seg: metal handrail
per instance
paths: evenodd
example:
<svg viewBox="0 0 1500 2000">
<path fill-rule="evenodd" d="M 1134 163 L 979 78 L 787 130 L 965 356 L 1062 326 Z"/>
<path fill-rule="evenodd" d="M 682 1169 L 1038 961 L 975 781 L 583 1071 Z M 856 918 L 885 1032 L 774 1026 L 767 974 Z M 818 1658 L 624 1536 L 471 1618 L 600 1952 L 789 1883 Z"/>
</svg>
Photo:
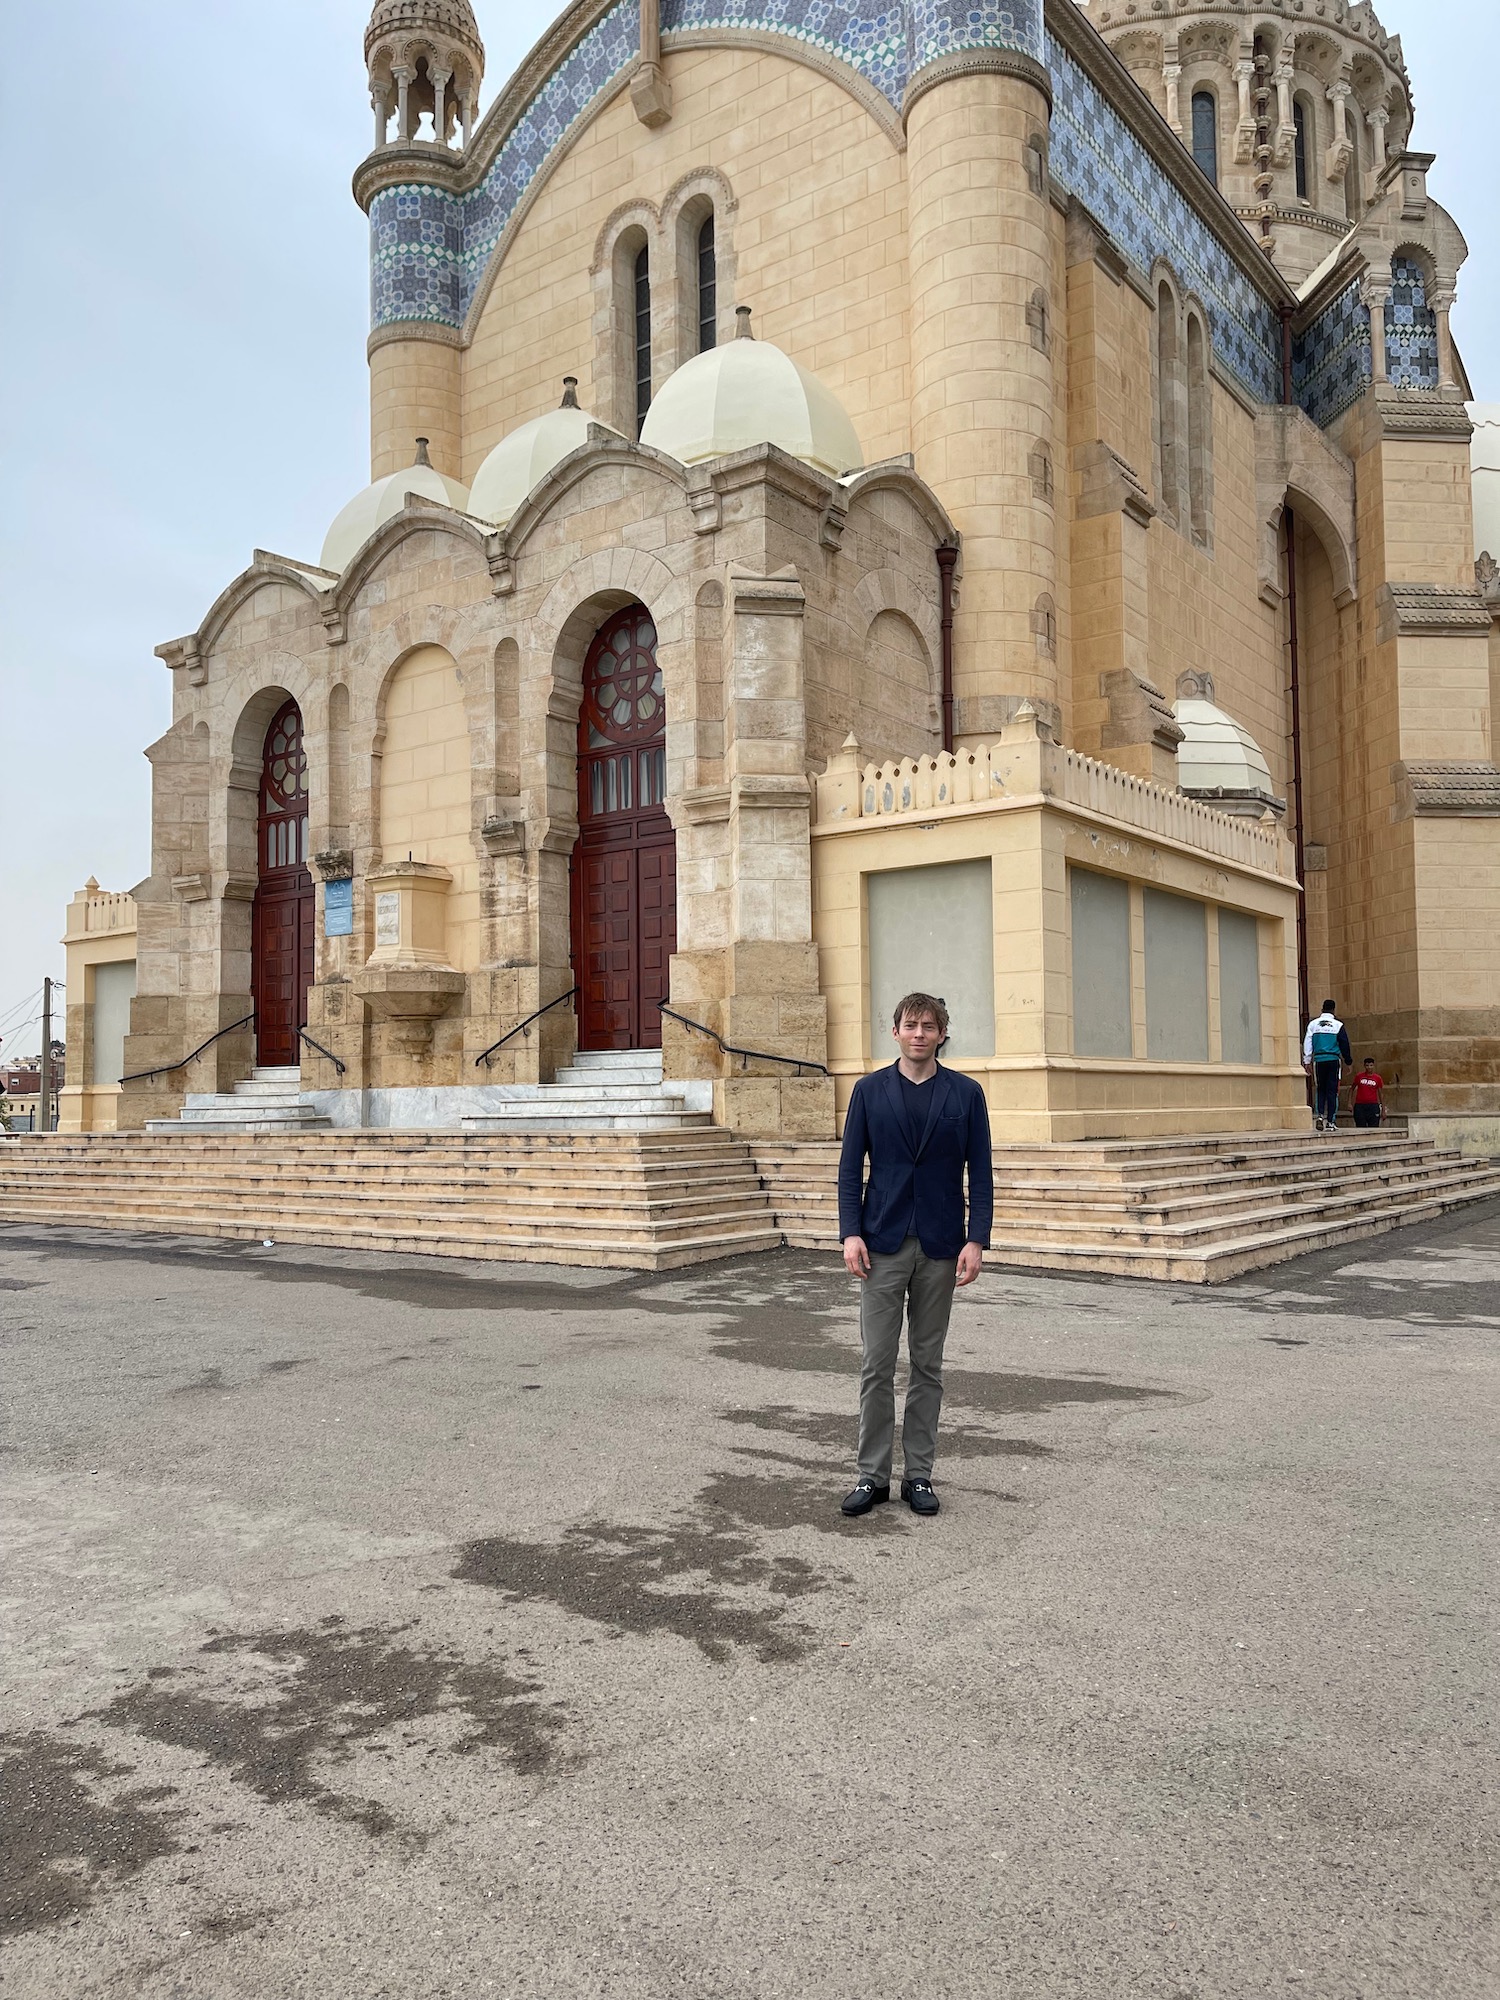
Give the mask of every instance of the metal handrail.
<svg viewBox="0 0 1500 2000">
<path fill-rule="evenodd" d="M 526 1017 L 475 1058 L 475 1067 L 482 1063 L 489 1068 L 492 1055 L 516 1034 L 529 1030 L 530 1024 L 555 1007 L 574 997 L 577 990 L 576 983 L 564 993 Z"/>
<path fill-rule="evenodd" d="M 664 1003 L 656 1002 L 659 1012 L 688 1027 L 703 1033 L 715 1041 L 724 1053 L 744 1059 L 766 1060 L 796 1067 L 799 1073 L 804 1069 L 810 1069 L 826 1076 L 832 1074 L 826 1066 L 811 1059 L 799 1058 L 742 1048 L 728 1043 L 711 1028 L 672 1009 Z"/>
<path fill-rule="evenodd" d="M 168 1074 L 186 1066 L 194 1060 L 216 1041 L 224 1036 L 253 1023 L 256 1017 L 253 1009 L 251 1014 L 236 1022 L 219 1030 L 188 1055 L 177 1062 L 121 1077 L 118 1082 L 122 1085 L 139 1080 L 145 1080 L 160 1074 Z"/>
<path fill-rule="evenodd" d="M 333 1063 L 337 1074 L 341 1076 L 346 1072 L 347 1065 L 335 1055 L 313 1039 L 304 1029 L 299 1028 L 298 1033 L 300 1040 L 326 1059 Z"/>
</svg>

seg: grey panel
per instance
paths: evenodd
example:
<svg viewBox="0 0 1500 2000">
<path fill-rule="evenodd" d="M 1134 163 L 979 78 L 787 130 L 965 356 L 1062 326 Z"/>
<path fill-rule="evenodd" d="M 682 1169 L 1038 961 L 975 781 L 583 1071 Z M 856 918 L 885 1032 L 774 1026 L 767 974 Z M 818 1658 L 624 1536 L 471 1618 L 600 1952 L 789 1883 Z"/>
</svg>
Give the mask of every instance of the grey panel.
<svg viewBox="0 0 1500 2000">
<path fill-rule="evenodd" d="M 129 1023 L 129 1007 L 136 990 L 136 963 L 132 960 L 100 964 L 94 968 L 91 1082 L 95 1084 L 117 1084 L 123 1072 L 123 1047 Z"/>
<path fill-rule="evenodd" d="M 1075 1055 L 1126 1059 L 1132 1055 L 1130 918 L 1128 885 L 1120 879 L 1080 869 L 1070 869 L 1073 1012 L 1073 1046 Z"/>
<path fill-rule="evenodd" d="M 871 1000 L 871 1051 L 877 1063 L 895 1057 L 889 1028 L 895 1003 L 908 991 L 921 990 L 943 999 L 950 1012 L 950 1038 L 944 1059 L 994 1054 L 994 920 L 990 860 L 982 859 L 871 874 L 867 879 Z"/>
<path fill-rule="evenodd" d="M 1255 916 L 1220 908 L 1218 919 L 1221 1043 L 1222 1061 L 1241 1063 L 1261 1063 L 1262 1057 L 1260 998 L 1259 929 Z"/>
<path fill-rule="evenodd" d="M 1147 1036 L 1147 1056 L 1156 1059 L 1207 1062 L 1209 1053 L 1208 1036 L 1206 911 L 1202 903 L 1147 887 L 1144 892 Z"/>
</svg>

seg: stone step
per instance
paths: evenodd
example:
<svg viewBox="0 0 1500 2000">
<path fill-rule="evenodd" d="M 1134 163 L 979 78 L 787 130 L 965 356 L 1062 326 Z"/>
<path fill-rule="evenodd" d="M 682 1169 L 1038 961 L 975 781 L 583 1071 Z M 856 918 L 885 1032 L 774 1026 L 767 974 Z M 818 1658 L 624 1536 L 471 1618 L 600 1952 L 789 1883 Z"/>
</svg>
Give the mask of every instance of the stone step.
<svg viewBox="0 0 1500 2000">
<path fill-rule="evenodd" d="M 654 1070 L 644 1066 L 623 1064 L 603 1069 L 573 1065 L 558 1068 L 553 1084 L 538 1087 L 544 1090 L 561 1089 L 608 1090 L 615 1087 L 640 1086 L 663 1089 L 679 1095 L 686 1089 L 683 1084 L 663 1084 L 659 1063 Z"/>
<path fill-rule="evenodd" d="M 712 1113 L 663 1108 L 656 1099 L 626 1099 L 615 1102 L 590 1099 L 575 1105 L 528 1099 L 484 1113 L 466 1115 L 461 1122 L 464 1130 L 481 1134 L 499 1130 L 538 1134 L 553 1130 L 576 1132 L 611 1132 L 687 1130 L 712 1126 Z"/>
</svg>

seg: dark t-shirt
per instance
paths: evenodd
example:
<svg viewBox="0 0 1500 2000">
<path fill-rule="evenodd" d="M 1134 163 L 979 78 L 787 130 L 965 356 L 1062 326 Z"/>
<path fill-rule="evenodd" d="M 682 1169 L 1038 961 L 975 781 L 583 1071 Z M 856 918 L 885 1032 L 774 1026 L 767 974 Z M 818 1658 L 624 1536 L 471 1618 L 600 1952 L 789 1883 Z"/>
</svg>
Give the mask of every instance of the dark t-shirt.
<svg viewBox="0 0 1500 2000">
<path fill-rule="evenodd" d="M 907 1128 L 914 1154 L 920 1145 L 925 1128 L 931 1099 L 930 1092 L 936 1077 L 936 1072 L 921 1084 L 913 1083 L 898 1068 L 897 1073 Z"/>
</svg>

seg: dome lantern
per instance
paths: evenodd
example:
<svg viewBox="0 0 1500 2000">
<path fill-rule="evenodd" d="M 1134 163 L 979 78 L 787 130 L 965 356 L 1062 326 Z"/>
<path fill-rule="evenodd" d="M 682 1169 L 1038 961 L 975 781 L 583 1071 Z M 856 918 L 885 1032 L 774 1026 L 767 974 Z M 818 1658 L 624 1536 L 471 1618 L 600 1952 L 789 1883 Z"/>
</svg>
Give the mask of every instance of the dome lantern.
<svg viewBox="0 0 1500 2000">
<path fill-rule="evenodd" d="M 456 137 L 460 151 L 468 146 L 477 114 L 479 90 L 484 71 L 484 48 L 469 0 L 376 0 L 364 42 L 375 128 L 375 149 L 426 142 L 451 150 Z M 432 117 L 432 134 L 419 134 L 424 114 Z"/>
<path fill-rule="evenodd" d="M 401 512 L 412 494 L 464 513 L 469 509 L 469 491 L 459 482 L 444 476 L 431 465 L 427 438 L 417 438 L 414 462 L 408 467 L 377 480 L 353 497 L 335 518 L 326 535 L 319 566 L 328 571 L 342 573 L 359 550 L 378 529 Z"/>
</svg>

